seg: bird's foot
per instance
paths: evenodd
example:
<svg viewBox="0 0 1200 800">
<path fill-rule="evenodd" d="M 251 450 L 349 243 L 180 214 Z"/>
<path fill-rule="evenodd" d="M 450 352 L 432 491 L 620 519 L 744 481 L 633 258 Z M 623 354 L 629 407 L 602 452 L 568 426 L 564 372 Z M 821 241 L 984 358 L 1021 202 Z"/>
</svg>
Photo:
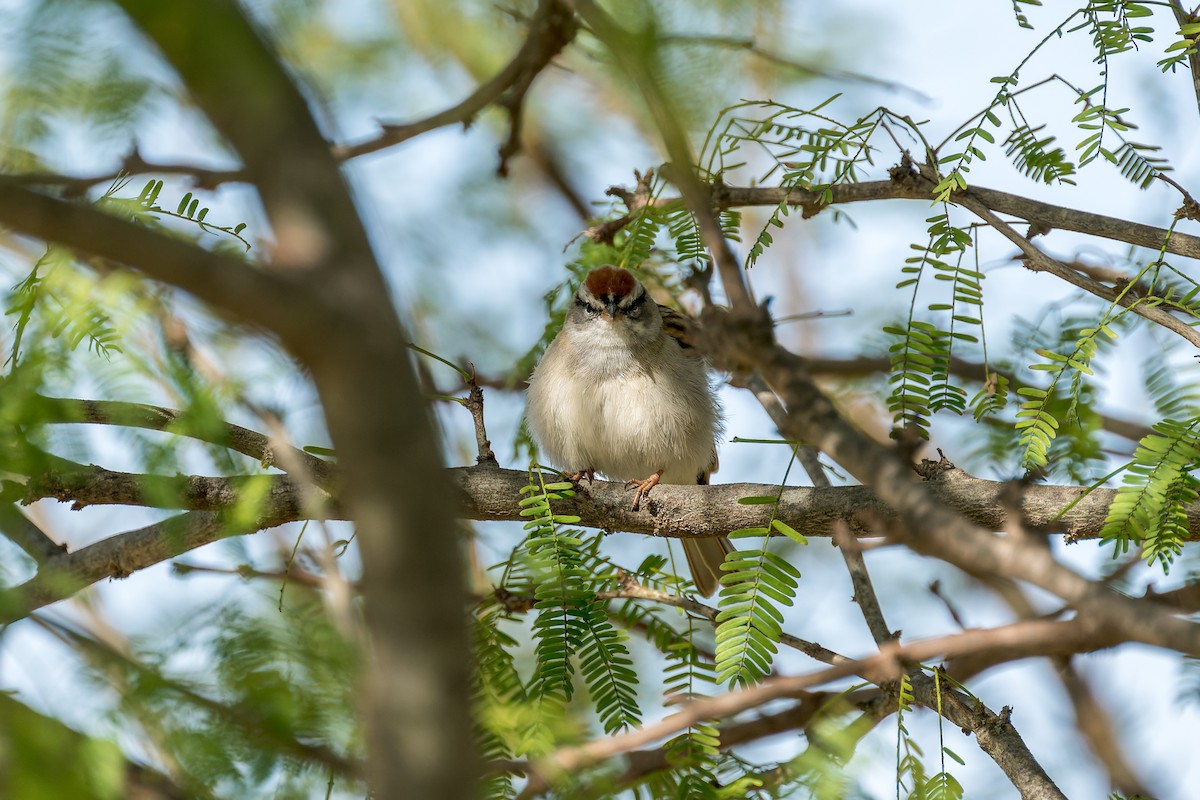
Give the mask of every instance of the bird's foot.
<svg viewBox="0 0 1200 800">
<path fill-rule="evenodd" d="M 649 477 L 641 481 L 635 480 L 626 481 L 626 488 L 637 487 L 632 505 L 631 510 L 637 512 L 640 508 L 640 503 L 643 497 L 647 496 L 654 487 L 659 484 L 664 470 L 660 470 Z"/>
<path fill-rule="evenodd" d="M 563 476 L 573 483 L 579 484 L 586 478 L 590 485 L 594 480 L 595 469 L 590 468 L 574 472 L 563 472 Z"/>
</svg>

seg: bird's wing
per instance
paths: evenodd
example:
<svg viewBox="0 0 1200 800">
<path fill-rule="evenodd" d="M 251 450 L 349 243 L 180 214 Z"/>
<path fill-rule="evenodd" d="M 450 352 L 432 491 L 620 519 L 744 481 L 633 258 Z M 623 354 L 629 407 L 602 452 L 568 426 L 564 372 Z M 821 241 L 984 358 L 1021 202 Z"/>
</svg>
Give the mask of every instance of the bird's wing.
<svg viewBox="0 0 1200 800">
<path fill-rule="evenodd" d="M 678 342 L 685 355 L 693 357 L 700 357 L 700 353 L 695 347 L 695 342 L 697 338 L 696 321 L 682 313 L 670 307 L 658 304 L 658 308 L 662 319 L 665 333 Z"/>
</svg>

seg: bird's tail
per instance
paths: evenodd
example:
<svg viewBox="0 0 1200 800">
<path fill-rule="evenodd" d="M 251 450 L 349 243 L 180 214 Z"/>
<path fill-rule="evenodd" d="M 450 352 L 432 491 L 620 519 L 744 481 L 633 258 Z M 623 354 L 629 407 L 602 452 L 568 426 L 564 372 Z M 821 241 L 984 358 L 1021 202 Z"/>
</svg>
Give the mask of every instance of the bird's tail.
<svg viewBox="0 0 1200 800">
<path fill-rule="evenodd" d="M 683 539 L 683 550 L 697 590 L 704 597 L 710 596 L 717 590 L 722 573 L 721 566 L 725 559 L 725 555 L 735 549 L 727 537 L 722 536 L 714 538 Z"/>
</svg>

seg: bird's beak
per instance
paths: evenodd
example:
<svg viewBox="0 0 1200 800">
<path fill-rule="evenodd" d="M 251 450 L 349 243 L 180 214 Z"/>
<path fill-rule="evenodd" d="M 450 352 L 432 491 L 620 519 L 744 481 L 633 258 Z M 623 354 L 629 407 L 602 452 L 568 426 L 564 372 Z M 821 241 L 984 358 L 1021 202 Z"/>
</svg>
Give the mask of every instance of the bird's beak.
<svg viewBox="0 0 1200 800">
<path fill-rule="evenodd" d="M 611 320 L 615 320 L 618 310 L 618 305 L 616 299 L 614 298 L 608 300 L 605 304 L 606 309 Z"/>
</svg>

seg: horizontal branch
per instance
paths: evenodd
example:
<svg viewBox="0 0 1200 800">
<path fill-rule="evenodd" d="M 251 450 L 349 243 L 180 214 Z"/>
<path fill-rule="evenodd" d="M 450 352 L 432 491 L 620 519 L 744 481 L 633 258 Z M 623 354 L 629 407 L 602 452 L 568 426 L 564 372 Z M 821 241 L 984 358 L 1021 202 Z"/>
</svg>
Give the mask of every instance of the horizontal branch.
<svg viewBox="0 0 1200 800">
<path fill-rule="evenodd" d="M 198 511 L 218 511 L 232 508 L 245 501 L 260 502 L 275 510 L 277 516 L 298 519 L 305 516 L 305 502 L 310 500 L 297 480 L 285 475 L 244 475 L 225 477 L 186 475 L 164 476 L 119 472 L 89 465 L 77 471 L 48 473 L 31 477 L 26 483 L 22 502 L 28 503 L 47 498 L 71 504 L 74 511 L 93 505 L 123 505 Z M 322 515 L 328 518 L 340 518 L 340 514 L 325 515 L 322 507 Z"/>
<path fill-rule="evenodd" d="M 980 186 L 971 186 L 965 193 L 992 211 L 1023 219 L 1043 229 L 1060 229 L 1127 243 L 1155 250 L 1161 249 L 1166 241 L 1166 252 L 1200 260 L 1200 237 L 1177 232 L 1169 233 L 1166 229 L 1055 205 Z M 837 185 L 829 188 L 831 202 L 822 203 L 821 192 L 773 187 L 741 187 L 719 186 L 713 189 L 714 202 L 721 208 L 788 205 L 801 208 L 805 218 L 812 217 L 828 206 L 875 200 L 908 199 L 932 202 L 932 184 L 919 177 L 909 175 L 903 179 Z"/>
<path fill-rule="evenodd" d="M 86 423 L 132 427 L 169 432 L 222 446 L 255 459 L 265 466 L 276 466 L 285 471 L 293 464 L 299 465 L 305 473 L 302 477 L 328 489 L 333 485 L 336 470 L 333 464 L 297 448 L 285 445 L 286 453 L 266 435 L 225 421 L 218 426 L 188 426 L 182 423 L 186 414 L 174 409 L 140 403 L 54 398 L 37 395 L 30 400 L 37 400 L 38 423 L 52 424 Z"/>
<path fill-rule="evenodd" d="M 287 521 L 285 517 L 266 514 L 247 524 L 238 525 L 223 514 L 215 512 L 188 512 L 157 523 L 107 538 L 68 554 L 62 554 L 41 563 L 36 576 L 16 587 L 0 590 L 0 624 L 8 624 L 39 608 L 70 597 L 84 588 L 105 579 L 121 578 L 217 540 L 273 527 Z"/>
<path fill-rule="evenodd" d="M 578 485 L 575 497 L 555 502 L 555 513 L 579 515 L 584 526 L 676 538 L 723 536 L 736 529 L 768 526 L 773 512 L 771 505 L 742 505 L 740 498 L 774 496 L 780 492 L 777 484 L 719 484 L 707 486 L 658 485 L 638 512 L 630 511 L 631 495 L 621 483 L 598 481 Z M 857 534 L 871 534 L 880 520 L 894 518 L 894 513 L 863 485 L 824 488 L 786 487 L 774 515 L 807 536 L 831 536 L 833 523 L 844 519 Z M 1033 484 L 1021 488 L 1021 510 L 1027 526 L 1064 534 L 1071 541 L 1098 537 L 1116 489 L 1097 489 L 1085 495 L 1086 487 Z M 934 497 L 975 524 L 992 531 L 1004 530 L 1011 521 L 1006 499 L 1011 484 L 978 478 L 953 468 L 936 480 L 923 483 Z M 460 489 L 461 515 L 480 520 L 524 520 L 512 500 L 529 481 L 526 472 L 471 467 L 451 469 Z M 1189 529 L 1194 539 L 1200 539 L 1200 504 L 1188 508 Z"/>
<path fill-rule="evenodd" d="M 312 517 L 314 511 L 301 483 L 289 476 L 152 476 L 118 472 L 92 466 L 30 477 L 24 487 L 24 502 L 50 497 L 79 506 L 117 504 L 191 510 L 176 520 L 188 520 L 187 550 L 221 538 Z M 780 487 L 771 484 L 659 485 L 637 513 L 630 510 L 631 496 L 622 483 L 599 481 L 579 484 L 574 497 L 555 502 L 556 513 L 578 515 L 582 526 L 674 538 L 701 538 L 725 535 L 736 529 L 768 526 L 772 506 L 740 503 L 740 498 L 777 496 Z M 170 522 L 116 536 L 66 556 L 47 546 L 41 556 L 47 567 L 76 576 L 45 605 L 106 577 L 121 577 L 179 554 L 170 543 L 180 522 Z M 786 487 L 774 516 L 807 536 L 831 536 L 834 523 L 844 520 L 857 535 L 878 534 L 880 522 L 895 519 L 895 513 L 863 486 L 820 487 Z M 1099 488 L 1084 496 L 1085 487 L 1038 485 L 1021 487 L 1021 508 L 1025 525 L 1066 535 L 1069 541 L 1097 538 L 1116 490 Z M 448 470 L 458 487 L 460 516 L 476 520 L 523 521 L 517 501 L 528 480 L 527 472 L 487 467 L 461 467 Z M 924 485 L 940 503 L 982 528 L 998 532 L 1010 527 L 1010 484 L 977 478 L 952 468 Z M 262 504 L 258 525 L 220 532 L 224 517 L 250 498 Z M 345 519 L 345 512 L 333 498 L 323 494 L 328 503 L 319 511 L 324 519 Z M 1192 506 L 1187 514 L 1193 538 L 1200 541 L 1200 506 Z M 135 542 L 137 558 L 114 555 Z M 6 534 L 20 539 L 25 529 L 0 526 Z M 39 576 L 21 589 L 34 590 L 46 582 Z M 824 661 L 823 654 L 799 644 L 794 646 Z M 149 547 L 148 542 L 158 536 L 163 546 Z"/>
</svg>

